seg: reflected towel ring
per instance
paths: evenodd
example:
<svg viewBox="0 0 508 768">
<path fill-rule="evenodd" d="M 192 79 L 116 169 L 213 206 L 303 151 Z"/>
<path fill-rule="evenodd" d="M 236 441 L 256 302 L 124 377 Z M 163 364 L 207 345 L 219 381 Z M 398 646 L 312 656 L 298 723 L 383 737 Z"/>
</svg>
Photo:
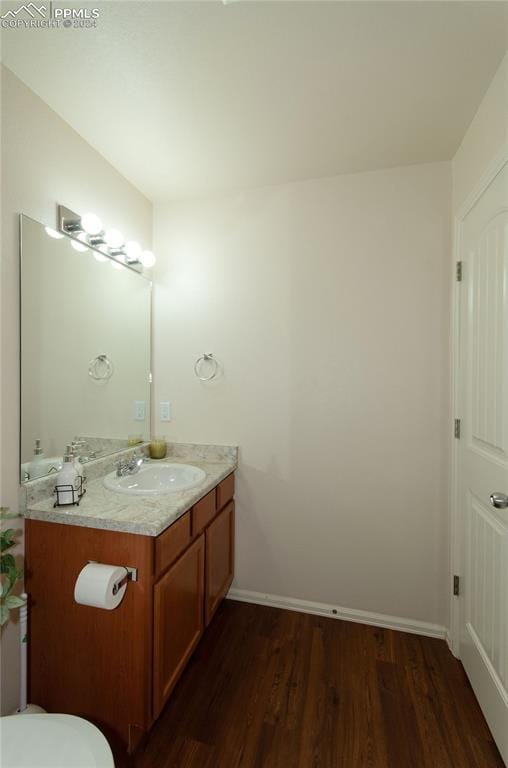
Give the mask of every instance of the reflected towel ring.
<svg viewBox="0 0 508 768">
<path fill-rule="evenodd" d="M 210 381 L 216 377 L 218 370 L 218 361 L 214 357 L 212 353 L 205 353 L 197 359 L 194 365 L 194 371 L 197 378 L 202 381 Z M 204 362 L 211 362 L 212 366 L 212 372 L 207 376 L 201 376 L 199 372 L 201 364 Z"/>
<path fill-rule="evenodd" d="M 90 377 L 98 381 L 109 380 L 113 374 L 113 365 L 106 354 L 101 354 L 93 358 L 89 363 L 88 372 Z"/>
</svg>

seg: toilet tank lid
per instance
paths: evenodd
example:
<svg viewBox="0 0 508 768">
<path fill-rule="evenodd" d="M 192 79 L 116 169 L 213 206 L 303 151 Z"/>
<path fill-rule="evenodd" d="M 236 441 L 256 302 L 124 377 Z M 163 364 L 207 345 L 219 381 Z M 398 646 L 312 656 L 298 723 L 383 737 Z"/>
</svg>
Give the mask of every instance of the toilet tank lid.
<svg viewBox="0 0 508 768">
<path fill-rule="evenodd" d="M 114 768 L 113 756 L 108 743 L 100 730 L 84 719 L 70 715 L 56 714 L 19 714 L 0 718 L 0 763 L 3 768 L 84 768 Z"/>
</svg>

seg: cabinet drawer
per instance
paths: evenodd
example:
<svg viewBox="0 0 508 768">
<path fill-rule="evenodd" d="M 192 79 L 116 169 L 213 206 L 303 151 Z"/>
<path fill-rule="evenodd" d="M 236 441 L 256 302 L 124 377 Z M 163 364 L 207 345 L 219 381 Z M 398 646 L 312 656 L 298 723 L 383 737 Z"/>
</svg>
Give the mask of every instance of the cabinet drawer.
<svg viewBox="0 0 508 768">
<path fill-rule="evenodd" d="M 193 536 L 198 535 L 213 518 L 216 512 L 216 492 L 215 488 L 193 506 L 192 511 L 192 532 Z"/>
<path fill-rule="evenodd" d="M 217 487 L 217 509 L 221 510 L 225 505 L 228 502 L 233 498 L 234 494 L 235 484 L 234 477 L 234 473 L 232 473 L 222 481 Z"/>
<path fill-rule="evenodd" d="M 190 512 L 187 512 L 165 531 L 157 537 L 156 541 L 155 562 L 155 570 L 157 576 L 161 573 L 184 551 L 191 541 L 191 521 Z"/>
</svg>

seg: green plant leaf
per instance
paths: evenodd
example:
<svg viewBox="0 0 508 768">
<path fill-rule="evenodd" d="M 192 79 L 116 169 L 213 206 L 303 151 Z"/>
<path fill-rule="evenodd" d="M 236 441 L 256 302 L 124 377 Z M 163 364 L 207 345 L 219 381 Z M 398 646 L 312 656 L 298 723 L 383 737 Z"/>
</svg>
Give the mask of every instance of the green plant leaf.
<svg viewBox="0 0 508 768">
<path fill-rule="evenodd" d="M 6 580 L 10 585 L 14 585 L 20 578 L 20 571 L 16 567 L 11 565 L 5 571 L 5 572 L 0 575 L 6 576 Z"/>
<path fill-rule="evenodd" d="M 14 595 L 9 595 L 4 602 L 5 605 L 9 610 L 23 606 L 26 602 L 21 598 Z"/>
<path fill-rule="evenodd" d="M 15 568 L 15 560 L 13 555 L 9 554 L 3 554 L 0 560 L 0 573 L 8 573 L 10 569 Z"/>
<path fill-rule="evenodd" d="M 15 585 L 23 576 L 23 571 L 17 568 L 15 557 L 6 551 L 16 544 L 16 530 L 12 528 L 8 528 L 0 532 L 0 581 L 1 585 L 0 602 L 0 626 L 8 622 L 10 609 L 18 608 L 24 605 L 24 600 L 17 596 L 11 594 Z M 11 518 L 17 518 L 17 514 L 11 513 L 5 508 L 0 508 L 0 519 Z"/>
<path fill-rule="evenodd" d="M 6 531 L 2 531 L 0 535 L 0 551 L 3 552 L 11 547 L 15 544 L 15 538 L 16 531 L 13 529 L 7 529 Z"/>
<path fill-rule="evenodd" d="M 0 599 L 4 600 L 12 590 L 15 582 L 9 579 L 5 579 L 2 583 L 2 588 L 0 596 Z"/>
<path fill-rule="evenodd" d="M 2 604 L 0 604 L 0 626 L 2 626 L 8 621 L 9 617 L 9 609 L 6 605 Z"/>
</svg>

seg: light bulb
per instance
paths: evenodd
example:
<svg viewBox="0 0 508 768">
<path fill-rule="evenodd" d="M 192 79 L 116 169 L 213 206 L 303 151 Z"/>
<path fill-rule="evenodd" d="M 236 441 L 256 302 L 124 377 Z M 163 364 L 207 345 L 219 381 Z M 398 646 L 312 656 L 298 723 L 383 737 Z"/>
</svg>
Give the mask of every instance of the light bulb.
<svg viewBox="0 0 508 768">
<path fill-rule="evenodd" d="M 48 235 L 49 236 L 55 239 L 62 239 L 64 236 L 64 234 L 56 230 L 49 227 L 45 227 L 45 230 Z"/>
<path fill-rule="evenodd" d="M 88 250 L 87 245 L 85 245 L 86 241 L 86 237 L 85 233 L 81 233 L 76 240 L 72 239 L 71 241 L 71 245 L 76 251 L 80 252 L 84 252 Z"/>
<path fill-rule="evenodd" d="M 156 263 L 156 259 L 154 255 L 151 251 L 145 250 L 141 255 L 140 260 L 144 267 L 149 268 L 153 267 Z"/>
<path fill-rule="evenodd" d="M 141 247 L 138 242 L 134 241 L 128 241 L 125 245 L 125 251 L 128 261 L 138 261 L 141 254 Z"/>
<path fill-rule="evenodd" d="M 123 245 L 124 241 L 123 236 L 119 230 L 115 229 L 109 229 L 105 231 L 104 239 L 107 245 L 111 248 L 119 248 Z"/>
<path fill-rule="evenodd" d="M 93 213 L 89 212 L 81 216 L 81 227 L 87 234 L 92 235 L 98 235 L 102 231 L 103 227 L 102 222 L 98 216 Z"/>
</svg>

